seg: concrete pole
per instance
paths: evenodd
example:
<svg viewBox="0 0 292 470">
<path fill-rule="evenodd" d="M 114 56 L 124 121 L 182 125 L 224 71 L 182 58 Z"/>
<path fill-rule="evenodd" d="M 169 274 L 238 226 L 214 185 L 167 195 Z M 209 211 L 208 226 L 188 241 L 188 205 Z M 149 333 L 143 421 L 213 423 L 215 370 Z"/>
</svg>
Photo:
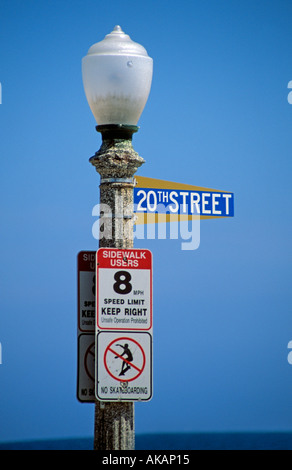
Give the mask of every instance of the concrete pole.
<svg viewBox="0 0 292 470">
<path fill-rule="evenodd" d="M 135 126 L 127 126 L 109 125 L 107 126 L 96 126 L 97 130 L 102 133 L 102 144 L 100 149 L 90 160 L 101 177 L 100 188 L 100 199 L 101 211 L 104 204 L 110 209 L 106 221 L 100 234 L 99 247 L 124 248 L 133 248 L 133 198 L 134 174 L 144 161 L 132 147 L 132 134 L 139 129 Z M 134 411 L 134 402 L 101 402 L 96 399 L 95 406 L 94 437 L 94 450 L 134 450 L 135 446 Z"/>
</svg>

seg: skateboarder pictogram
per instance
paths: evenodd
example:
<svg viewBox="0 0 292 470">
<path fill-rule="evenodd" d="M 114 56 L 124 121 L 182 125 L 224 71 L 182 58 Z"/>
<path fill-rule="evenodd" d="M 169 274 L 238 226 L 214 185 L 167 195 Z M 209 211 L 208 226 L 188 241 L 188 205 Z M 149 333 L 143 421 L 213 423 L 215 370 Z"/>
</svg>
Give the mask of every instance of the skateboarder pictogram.
<svg viewBox="0 0 292 470">
<path fill-rule="evenodd" d="M 116 344 L 116 346 L 123 348 L 124 352 L 120 355 L 115 356 L 115 359 L 120 358 L 121 360 L 124 355 L 125 357 L 126 360 L 123 360 L 122 365 L 121 371 L 119 375 L 119 376 L 123 376 L 131 367 L 130 362 L 133 361 L 133 356 L 128 344 L 127 342 L 124 346 L 120 344 Z"/>
<path fill-rule="evenodd" d="M 146 360 L 145 353 L 142 347 L 135 339 L 127 337 L 119 337 L 112 341 L 108 345 L 105 350 L 104 357 L 104 365 L 107 372 L 112 378 L 120 382 L 129 382 L 138 378 L 142 373 L 145 367 Z"/>
</svg>

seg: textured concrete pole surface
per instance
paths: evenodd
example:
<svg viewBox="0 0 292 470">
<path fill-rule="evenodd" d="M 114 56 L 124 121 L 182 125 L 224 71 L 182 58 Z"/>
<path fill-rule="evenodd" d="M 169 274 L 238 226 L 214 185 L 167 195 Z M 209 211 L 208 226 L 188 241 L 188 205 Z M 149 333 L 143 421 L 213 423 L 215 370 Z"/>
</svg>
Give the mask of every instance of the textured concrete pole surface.
<svg viewBox="0 0 292 470">
<path fill-rule="evenodd" d="M 103 142 L 101 148 L 90 160 L 101 177 L 100 192 L 100 205 L 106 205 L 110 210 L 104 230 L 100 235 L 99 247 L 124 248 L 133 248 L 133 200 L 134 174 L 145 161 L 133 150 L 131 138 L 110 138 L 103 134 Z M 135 450 L 134 402 L 101 402 L 96 399 L 95 406 L 94 435 L 94 450 Z"/>
</svg>

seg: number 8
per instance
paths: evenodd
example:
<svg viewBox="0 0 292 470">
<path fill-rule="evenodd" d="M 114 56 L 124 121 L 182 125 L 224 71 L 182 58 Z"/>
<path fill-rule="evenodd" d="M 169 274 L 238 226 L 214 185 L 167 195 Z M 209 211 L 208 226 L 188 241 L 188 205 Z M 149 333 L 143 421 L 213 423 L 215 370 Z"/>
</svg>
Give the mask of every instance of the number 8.
<svg viewBox="0 0 292 470">
<path fill-rule="evenodd" d="M 119 271 L 115 273 L 114 278 L 116 282 L 114 283 L 113 288 L 116 293 L 121 294 L 127 294 L 131 292 L 132 288 L 132 286 L 130 282 L 131 280 L 131 275 L 129 272 L 125 271 Z M 126 286 L 122 289 L 121 286 Z"/>
</svg>

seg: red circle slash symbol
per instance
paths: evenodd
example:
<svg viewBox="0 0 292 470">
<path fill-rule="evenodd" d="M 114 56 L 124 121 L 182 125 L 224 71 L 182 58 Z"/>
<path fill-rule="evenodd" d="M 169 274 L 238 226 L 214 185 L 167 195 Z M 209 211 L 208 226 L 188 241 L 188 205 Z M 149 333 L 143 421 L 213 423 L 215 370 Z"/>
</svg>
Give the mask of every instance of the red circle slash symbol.
<svg viewBox="0 0 292 470">
<path fill-rule="evenodd" d="M 142 373 L 145 367 L 146 360 L 145 353 L 141 345 L 137 341 L 132 338 L 126 337 L 121 337 L 112 341 L 107 347 L 104 354 L 104 365 L 109 375 L 114 379 L 120 382 L 129 382 L 137 379 Z"/>
<path fill-rule="evenodd" d="M 84 367 L 87 374 L 90 379 L 94 381 L 95 380 L 94 376 L 94 372 L 95 352 L 95 343 L 92 343 L 88 348 L 85 354 L 84 359 Z"/>
</svg>

